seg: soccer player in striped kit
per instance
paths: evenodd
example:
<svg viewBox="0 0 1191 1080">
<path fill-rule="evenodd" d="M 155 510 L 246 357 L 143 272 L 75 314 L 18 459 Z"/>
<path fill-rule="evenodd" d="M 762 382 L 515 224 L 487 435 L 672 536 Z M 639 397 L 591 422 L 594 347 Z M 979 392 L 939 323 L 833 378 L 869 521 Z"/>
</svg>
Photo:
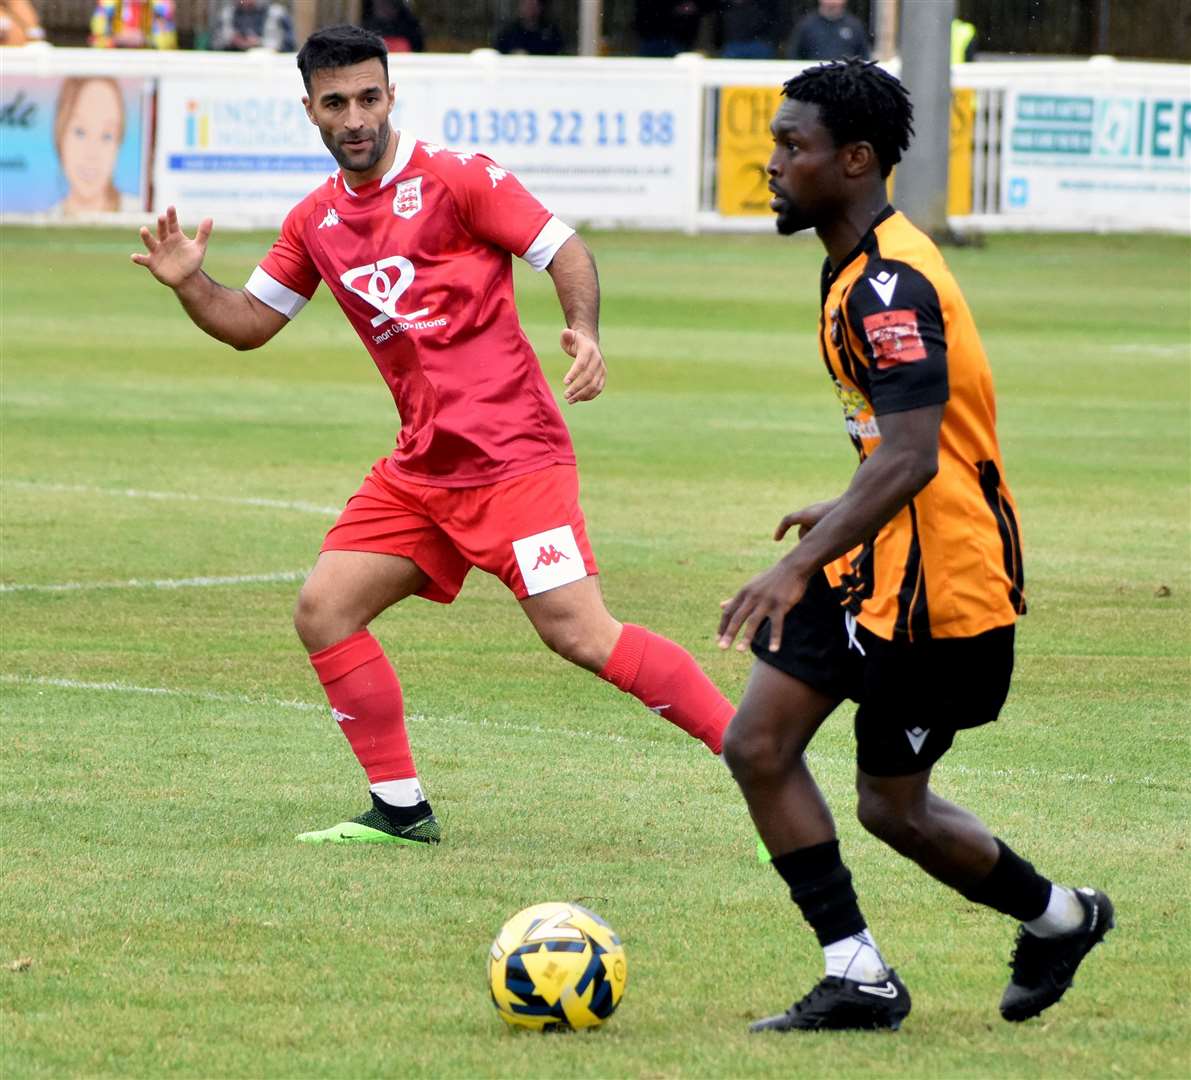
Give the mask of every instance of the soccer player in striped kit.
<svg viewBox="0 0 1191 1080">
<path fill-rule="evenodd" d="M 886 180 L 911 138 L 911 104 L 902 84 L 874 64 L 853 60 L 812 67 L 784 85 L 785 97 L 771 126 L 775 145 L 767 169 L 780 234 L 814 228 L 827 252 L 821 283 L 820 349 L 861 464 L 843 495 L 787 514 L 778 525 L 775 540 L 797 528 L 799 543 L 722 606 L 720 647 L 751 645 L 757 661 L 725 740 L 724 753 L 774 864 L 825 951 L 825 977 L 788 1011 L 753 1024 L 753 1031 L 898 1027 L 910 1009 L 910 993 L 878 951 L 843 863 L 832 816 L 803 755 L 820 726 L 845 698 L 854 699 L 859 820 L 871 833 L 964 897 L 1020 920 L 1018 939 L 1000 1012 L 1011 1022 L 1033 1017 L 1063 996 L 1084 956 L 1114 924 L 1113 906 L 1104 892 L 1053 885 L 972 814 L 930 790 L 931 771 L 961 730 L 995 721 L 1008 692 L 1013 665 L 1015 621 L 1025 612 L 1020 534 L 997 440 L 992 375 L 970 312 L 937 247 L 888 203 Z"/>
</svg>

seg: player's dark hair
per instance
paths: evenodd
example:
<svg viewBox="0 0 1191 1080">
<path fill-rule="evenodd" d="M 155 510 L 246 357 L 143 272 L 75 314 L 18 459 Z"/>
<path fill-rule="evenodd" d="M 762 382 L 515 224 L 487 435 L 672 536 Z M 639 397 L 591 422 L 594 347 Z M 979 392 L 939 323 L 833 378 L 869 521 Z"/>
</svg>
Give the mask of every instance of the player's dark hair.
<svg viewBox="0 0 1191 1080">
<path fill-rule="evenodd" d="M 347 67 L 372 59 L 379 59 L 388 81 L 388 51 L 384 39 L 377 34 L 354 25 L 345 24 L 330 27 L 316 31 L 307 38 L 297 56 L 297 65 L 308 93 L 311 86 L 311 76 L 318 70 Z"/>
<path fill-rule="evenodd" d="M 821 124 L 830 132 L 837 146 L 863 141 L 871 144 L 878 157 L 882 177 L 887 177 L 908 147 L 913 133 L 913 108 L 905 87 L 900 81 L 873 62 L 850 59 L 827 63 L 806 69 L 783 85 L 783 92 L 788 99 L 818 105 Z"/>
</svg>

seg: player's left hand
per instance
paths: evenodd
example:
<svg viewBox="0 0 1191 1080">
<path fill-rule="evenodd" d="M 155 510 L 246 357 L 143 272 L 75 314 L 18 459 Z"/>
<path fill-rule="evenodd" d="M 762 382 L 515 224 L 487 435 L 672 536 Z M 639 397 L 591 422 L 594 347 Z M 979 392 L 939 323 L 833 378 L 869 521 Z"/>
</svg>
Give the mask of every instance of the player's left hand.
<svg viewBox="0 0 1191 1080">
<path fill-rule="evenodd" d="M 560 342 L 562 349 L 575 360 L 564 377 L 565 397 L 568 404 L 595 399 L 602 391 L 606 380 L 606 369 L 599 343 L 585 331 L 567 328 L 562 333 Z"/>
<path fill-rule="evenodd" d="M 734 597 L 721 603 L 722 612 L 718 630 L 718 644 L 721 649 L 728 649 L 739 633 L 738 651 L 747 651 L 758 628 L 765 619 L 770 619 L 769 651 L 776 652 L 780 647 L 784 617 L 801 598 L 807 586 L 807 577 L 784 559 L 768 570 L 756 576 L 737 592 Z"/>
</svg>

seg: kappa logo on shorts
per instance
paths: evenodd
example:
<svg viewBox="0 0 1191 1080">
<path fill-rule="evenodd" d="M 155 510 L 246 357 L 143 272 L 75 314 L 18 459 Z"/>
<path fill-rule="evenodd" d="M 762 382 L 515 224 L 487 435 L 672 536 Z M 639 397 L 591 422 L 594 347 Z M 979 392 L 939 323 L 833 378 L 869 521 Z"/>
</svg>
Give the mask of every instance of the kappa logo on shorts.
<svg viewBox="0 0 1191 1080">
<path fill-rule="evenodd" d="M 536 570 L 543 566 L 551 566 L 570 557 L 559 551 L 551 544 L 548 548 L 544 546 L 539 549 L 538 558 L 532 569 Z"/>
<path fill-rule="evenodd" d="M 915 755 L 919 754 L 922 747 L 931 729 L 925 729 L 916 726 L 914 729 L 906 729 L 905 732 Z"/>
<path fill-rule="evenodd" d="M 529 596 L 535 595 L 586 577 L 587 573 L 583 557 L 578 548 L 572 527 L 566 525 L 512 541 L 512 548 Z"/>
</svg>

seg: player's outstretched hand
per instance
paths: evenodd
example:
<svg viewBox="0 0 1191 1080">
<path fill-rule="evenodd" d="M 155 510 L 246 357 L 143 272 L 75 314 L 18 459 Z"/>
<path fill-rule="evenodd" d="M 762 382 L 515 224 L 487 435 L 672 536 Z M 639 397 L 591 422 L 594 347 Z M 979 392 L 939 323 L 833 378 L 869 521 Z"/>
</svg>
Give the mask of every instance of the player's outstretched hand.
<svg viewBox="0 0 1191 1080">
<path fill-rule="evenodd" d="M 570 404 L 594 399 L 602 392 L 606 379 L 606 368 L 600 347 L 597 341 L 585 332 L 567 328 L 561 334 L 561 348 L 575 360 L 564 377 L 565 399 Z"/>
<path fill-rule="evenodd" d="M 834 499 L 818 502 L 786 515 L 781 520 L 775 530 L 774 541 L 780 541 L 794 525 L 798 525 L 798 539 L 802 538 L 824 518 L 841 501 L 839 497 Z"/>
<path fill-rule="evenodd" d="M 158 281 L 171 288 L 177 288 L 201 269 L 213 223 L 211 219 L 205 219 L 199 225 L 193 238 L 187 237 L 179 225 L 175 207 L 170 206 L 164 215 L 158 217 L 155 235 L 148 227 L 141 227 L 139 233 L 148 254 L 134 253 L 130 256 L 133 262 L 148 269 Z"/>
<path fill-rule="evenodd" d="M 718 630 L 718 644 L 721 649 L 728 649 L 739 633 L 738 652 L 748 649 L 758 628 L 765 619 L 770 619 L 769 650 L 775 653 L 780 647 L 784 617 L 803 595 L 807 584 L 805 576 L 783 559 L 768 570 L 754 577 L 730 600 L 721 602 L 722 612 Z"/>
</svg>

